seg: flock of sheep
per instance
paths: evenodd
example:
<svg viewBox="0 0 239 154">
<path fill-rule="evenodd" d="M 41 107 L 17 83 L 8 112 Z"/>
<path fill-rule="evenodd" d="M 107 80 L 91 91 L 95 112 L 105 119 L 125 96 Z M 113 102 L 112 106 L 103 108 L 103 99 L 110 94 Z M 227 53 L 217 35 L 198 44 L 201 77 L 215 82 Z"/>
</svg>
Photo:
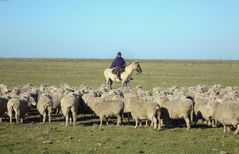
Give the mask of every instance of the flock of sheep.
<svg viewBox="0 0 239 154">
<path fill-rule="evenodd" d="M 127 116 L 129 121 L 132 117 L 135 121 L 135 128 L 143 122 L 150 125 L 159 130 L 163 127 L 167 127 L 173 119 L 184 119 L 188 131 L 193 123 L 195 126 L 198 120 L 204 121 L 207 125 L 214 127 L 222 125 L 224 126 L 224 132 L 236 129 L 234 134 L 237 134 L 239 129 L 239 87 L 225 87 L 221 85 L 215 85 L 211 86 L 203 85 L 199 85 L 191 87 L 174 87 L 168 88 L 156 87 L 149 91 L 143 90 L 142 86 L 136 86 L 135 88 L 125 87 L 121 87 L 117 89 L 111 89 L 103 84 L 97 88 L 93 88 L 86 86 L 73 87 L 63 83 L 60 87 L 46 85 L 48 84 L 43 83 L 38 87 L 28 83 L 20 88 L 10 88 L 4 84 L 0 84 L 0 119 L 8 117 L 11 124 L 12 118 L 15 117 L 16 122 L 23 122 L 25 115 L 30 116 L 36 109 L 43 118 L 43 123 L 47 120 L 51 123 L 51 114 L 63 114 L 65 117 L 67 126 L 73 122 L 73 126 L 76 125 L 77 116 L 80 114 L 96 114 L 100 119 L 100 125 L 101 127 L 104 118 L 108 124 L 109 117 L 117 117 L 117 126 L 121 125 L 122 123 L 123 116 Z"/>
</svg>

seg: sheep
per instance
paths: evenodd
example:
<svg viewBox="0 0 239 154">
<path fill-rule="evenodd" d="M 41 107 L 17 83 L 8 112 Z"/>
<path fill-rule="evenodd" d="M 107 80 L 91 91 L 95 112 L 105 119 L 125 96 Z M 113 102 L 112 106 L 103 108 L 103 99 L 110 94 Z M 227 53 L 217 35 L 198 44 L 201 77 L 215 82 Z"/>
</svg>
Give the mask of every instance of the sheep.
<svg viewBox="0 0 239 154">
<path fill-rule="evenodd" d="M 31 90 L 34 86 L 34 85 L 30 83 L 26 83 L 28 84 L 24 85 L 20 88 L 20 92 L 23 93 L 25 93 Z"/>
<path fill-rule="evenodd" d="M 54 109 L 57 114 L 60 112 L 61 104 L 61 100 L 63 97 L 64 92 L 65 94 L 65 90 L 64 90 L 60 88 L 59 89 L 52 91 L 51 95 L 53 106 L 53 111 Z"/>
<path fill-rule="evenodd" d="M 37 109 L 42 116 L 43 114 L 43 123 L 45 123 L 47 112 L 48 114 L 48 120 L 50 124 L 51 120 L 51 116 L 52 106 L 53 108 L 52 100 L 49 94 L 43 93 L 40 97 L 37 104 Z"/>
<path fill-rule="evenodd" d="M 161 96 L 158 98 L 158 102 L 161 108 L 161 115 L 164 121 L 164 122 L 169 119 L 176 119 L 183 118 L 185 121 L 187 126 L 187 130 L 191 129 L 191 119 L 193 115 L 193 107 L 194 103 L 192 100 L 185 97 L 182 97 L 178 99 L 173 99 L 169 100 L 166 96 Z"/>
<path fill-rule="evenodd" d="M 21 88 L 15 87 L 11 90 L 10 94 L 11 92 L 11 95 L 16 95 L 14 96 L 20 95 L 21 92 L 20 89 Z"/>
<path fill-rule="evenodd" d="M 122 122 L 122 117 L 124 108 L 124 104 L 122 98 L 119 98 L 115 97 L 115 99 L 110 99 L 98 97 L 95 97 L 95 96 L 94 92 L 93 95 L 91 93 L 83 95 L 83 99 L 86 103 L 96 114 L 96 115 L 100 117 L 100 126 L 102 126 L 104 116 L 106 119 L 108 125 L 108 118 L 114 116 L 118 117 L 117 118 L 117 125 L 115 126 L 119 126 Z"/>
<path fill-rule="evenodd" d="M 42 92 L 46 93 L 50 93 L 54 90 L 57 90 L 57 87 L 55 86 L 48 86 L 48 84 L 46 83 L 42 83 L 39 88 L 40 92 L 44 93 Z"/>
<path fill-rule="evenodd" d="M 76 124 L 76 117 L 79 113 L 80 108 L 80 104 L 79 100 L 80 102 L 79 93 L 78 95 L 72 92 L 70 92 L 61 99 L 61 110 L 63 114 L 66 118 L 66 125 L 64 126 L 68 126 L 68 122 L 70 117 L 70 124 L 71 122 L 71 115 L 73 118 L 73 126 L 77 125 Z"/>
<path fill-rule="evenodd" d="M 130 116 L 131 118 L 130 114 L 130 110 L 129 106 L 130 102 L 137 102 L 138 100 L 138 95 L 135 93 L 128 93 L 124 95 L 124 115 L 125 113 L 128 118 L 128 123 L 130 123 Z"/>
<path fill-rule="evenodd" d="M 9 88 L 7 88 L 9 87 L 3 84 L 0 84 L 0 96 L 1 96 L 9 92 L 10 92 Z"/>
<path fill-rule="evenodd" d="M 161 129 L 160 114 L 160 108 L 159 104 L 155 103 L 151 101 L 144 101 L 140 100 L 138 101 L 131 101 L 128 103 L 128 107 L 134 120 L 136 121 L 135 126 L 135 128 L 137 128 L 139 119 L 140 120 L 149 120 L 153 122 L 155 130 L 157 128 L 159 130 Z"/>
<path fill-rule="evenodd" d="M 15 97 L 12 98 L 8 101 L 7 106 L 8 115 L 10 119 L 10 123 L 12 123 L 13 110 L 15 113 L 15 118 L 17 123 L 18 123 L 20 118 L 22 124 L 23 120 L 23 119 L 28 109 L 29 104 L 36 105 L 36 103 L 33 98 L 27 95 L 21 95 L 23 96 Z"/>
<path fill-rule="evenodd" d="M 9 99 L 4 98 L 0 98 L 0 121 L 2 121 L 2 117 L 4 116 L 7 111 L 7 103 Z"/>
<path fill-rule="evenodd" d="M 28 93 L 30 93 L 31 97 L 33 97 L 36 102 L 38 102 L 39 92 L 39 91 L 36 87 L 32 87 Z"/>
<path fill-rule="evenodd" d="M 209 103 L 208 95 L 204 94 L 199 94 L 195 96 L 194 100 L 195 104 L 194 107 L 195 119 L 194 124 L 196 124 L 199 119 L 206 120 L 204 121 L 208 123 L 209 126 L 210 124 L 210 116 L 212 115 L 210 115 L 208 110 L 209 106 L 208 101 Z"/>
<path fill-rule="evenodd" d="M 43 92 L 47 89 L 45 88 L 49 85 L 46 83 L 41 83 L 39 87 L 40 92 Z"/>
<path fill-rule="evenodd" d="M 228 101 L 230 102 L 220 103 L 214 104 L 214 110 L 212 116 L 212 118 L 221 123 L 224 127 L 224 134 L 227 130 L 228 132 L 230 131 L 230 127 L 228 126 L 232 126 L 236 127 L 234 134 L 237 134 L 239 130 L 239 104 L 234 102 L 235 101 Z"/>
</svg>

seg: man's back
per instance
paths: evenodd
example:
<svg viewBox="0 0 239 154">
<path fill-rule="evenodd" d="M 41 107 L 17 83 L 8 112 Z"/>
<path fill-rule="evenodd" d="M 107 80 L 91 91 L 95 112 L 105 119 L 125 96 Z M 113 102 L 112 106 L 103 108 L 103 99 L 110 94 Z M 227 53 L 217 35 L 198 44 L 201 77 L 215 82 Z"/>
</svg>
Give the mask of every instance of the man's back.
<svg viewBox="0 0 239 154">
<path fill-rule="evenodd" d="M 111 66 L 109 67 L 111 68 L 115 67 L 124 68 L 126 63 L 125 64 L 125 60 L 121 57 L 119 57 L 117 56 L 114 60 Z"/>
</svg>

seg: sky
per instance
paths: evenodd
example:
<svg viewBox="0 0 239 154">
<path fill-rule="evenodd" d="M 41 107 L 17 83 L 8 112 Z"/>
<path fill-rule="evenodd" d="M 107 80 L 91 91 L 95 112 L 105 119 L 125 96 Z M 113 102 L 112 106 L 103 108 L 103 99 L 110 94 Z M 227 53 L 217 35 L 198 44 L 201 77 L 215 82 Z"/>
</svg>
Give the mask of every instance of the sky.
<svg viewBox="0 0 239 154">
<path fill-rule="evenodd" d="M 29 0 L 0 0 L 0 57 L 41 58 L 114 58 L 119 50 L 123 57 L 129 59 L 214 59 L 239 60 L 239 0 L 132 0 Z"/>
</svg>

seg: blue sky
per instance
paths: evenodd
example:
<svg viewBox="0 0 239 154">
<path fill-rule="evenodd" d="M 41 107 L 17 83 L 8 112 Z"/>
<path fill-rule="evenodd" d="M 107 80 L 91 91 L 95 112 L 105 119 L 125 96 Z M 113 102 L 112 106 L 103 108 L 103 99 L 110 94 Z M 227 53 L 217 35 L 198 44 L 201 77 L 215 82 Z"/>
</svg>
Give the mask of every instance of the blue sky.
<svg viewBox="0 0 239 154">
<path fill-rule="evenodd" d="M 0 57 L 29 57 L 90 58 L 114 58 L 117 51 L 121 51 L 124 58 L 148 59 L 239 59 L 239 0 L 142 0 L 57 0 L 0 0 Z"/>
</svg>

